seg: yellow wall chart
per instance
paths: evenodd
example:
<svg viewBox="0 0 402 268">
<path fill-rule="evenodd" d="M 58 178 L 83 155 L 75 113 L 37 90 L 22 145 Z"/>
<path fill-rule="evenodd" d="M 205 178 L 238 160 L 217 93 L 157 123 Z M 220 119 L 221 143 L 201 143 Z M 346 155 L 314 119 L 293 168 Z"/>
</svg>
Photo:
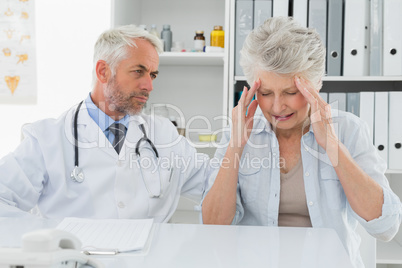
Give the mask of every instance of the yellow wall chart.
<svg viewBox="0 0 402 268">
<path fill-rule="evenodd" d="M 36 103 L 37 95 L 36 60 L 35 37 L 35 33 L 34 0 L 1 0 L 0 3 L 0 103 L 10 103 L 29 104 Z"/>
</svg>

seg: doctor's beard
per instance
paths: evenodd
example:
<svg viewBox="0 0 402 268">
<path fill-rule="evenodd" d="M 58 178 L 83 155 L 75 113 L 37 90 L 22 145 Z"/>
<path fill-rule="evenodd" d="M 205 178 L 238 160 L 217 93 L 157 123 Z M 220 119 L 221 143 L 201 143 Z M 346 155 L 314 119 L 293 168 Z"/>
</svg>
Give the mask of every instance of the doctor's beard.
<svg viewBox="0 0 402 268">
<path fill-rule="evenodd" d="M 116 81 L 114 76 L 108 83 L 104 91 L 104 94 L 106 102 L 109 103 L 109 109 L 116 111 L 120 113 L 131 115 L 135 115 L 140 113 L 144 107 L 145 103 L 136 101 L 135 97 L 149 97 L 149 93 L 145 92 L 133 92 L 126 94 L 122 92 L 122 88 Z"/>
</svg>

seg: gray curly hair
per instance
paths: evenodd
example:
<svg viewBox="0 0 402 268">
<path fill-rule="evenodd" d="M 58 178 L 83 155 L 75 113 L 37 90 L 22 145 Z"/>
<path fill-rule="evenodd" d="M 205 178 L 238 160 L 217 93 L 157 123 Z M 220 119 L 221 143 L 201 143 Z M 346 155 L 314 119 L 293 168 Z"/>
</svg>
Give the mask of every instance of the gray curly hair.
<svg viewBox="0 0 402 268">
<path fill-rule="evenodd" d="M 257 79 L 256 74 L 260 70 L 286 75 L 294 75 L 299 73 L 320 90 L 322 86 L 322 78 L 325 72 L 325 59 L 326 51 L 318 33 L 315 29 L 302 27 L 291 17 L 274 17 L 266 20 L 263 24 L 256 28 L 248 35 L 240 52 L 240 64 L 250 85 Z"/>
</svg>

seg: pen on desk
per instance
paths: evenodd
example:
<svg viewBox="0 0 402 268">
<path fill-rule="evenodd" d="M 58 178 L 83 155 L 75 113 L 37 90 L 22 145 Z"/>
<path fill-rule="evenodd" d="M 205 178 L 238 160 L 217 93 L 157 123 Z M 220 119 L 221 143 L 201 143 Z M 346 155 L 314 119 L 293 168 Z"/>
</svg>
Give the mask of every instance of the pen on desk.
<svg viewBox="0 0 402 268">
<path fill-rule="evenodd" d="M 116 255 L 118 252 L 119 254 L 118 250 L 84 250 L 81 252 L 87 255 Z"/>
</svg>

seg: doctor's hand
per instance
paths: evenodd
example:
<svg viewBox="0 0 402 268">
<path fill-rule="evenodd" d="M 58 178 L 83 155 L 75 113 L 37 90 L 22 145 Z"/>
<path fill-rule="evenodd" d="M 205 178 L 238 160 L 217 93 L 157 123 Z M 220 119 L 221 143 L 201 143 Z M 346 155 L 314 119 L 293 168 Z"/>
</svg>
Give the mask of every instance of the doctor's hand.
<svg viewBox="0 0 402 268">
<path fill-rule="evenodd" d="M 314 135 L 317 142 L 322 148 L 328 151 L 329 145 L 333 145 L 337 146 L 339 142 L 338 138 L 335 132 L 332 120 L 331 110 L 331 106 L 323 100 L 319 94 L 317 89 L 313 87 L 310 83 L 301 77 L 295 76 L 295 83 L 297 87 L 302 94 L 310 105 L 311 109 L 310 114 L 310 120 L 314 131 Z"/>
<path fill-rule="evenodd" d="M 256 109 L 258 105 L 257 100 L 252 101 L 254 95 L 256 91 L 261 85 L 260 79 L 256 79 L 258 80 L 253 83 L 253 85 L 248 91 L 247 87 L 244 87 L 242 94 L 237 106 L 233 108 L 232 113 L 232 129 L 230 145 L 234 147 L 234 148 L 243 149 L 247 142 L 251 131 L 253 127 L 253 119 Z"/>
</svg>

